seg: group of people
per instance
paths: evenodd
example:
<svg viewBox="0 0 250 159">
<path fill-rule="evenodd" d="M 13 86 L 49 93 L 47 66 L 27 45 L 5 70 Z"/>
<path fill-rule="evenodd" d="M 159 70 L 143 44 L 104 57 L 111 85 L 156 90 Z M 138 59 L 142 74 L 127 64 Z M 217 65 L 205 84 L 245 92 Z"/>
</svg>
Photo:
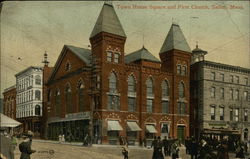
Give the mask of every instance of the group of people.
<svg viewBox="0 0 250 159">
<path fill-rule="evenodd" d="M 179 157 L 179 141 L 176 139 L 167 139 L 165 136 L 163 140 L 162 141 L 160 137 L 155 137 L 153 141 L 152 142 L 151 146 L 153 149 L 153 154 L 152 159 L 164 159 L 164 155 L 167 156 L 172 156 L 172 159 L 180 158 Z"/>
<path fill-rule="evenodd" d="M 5 158 L 10 159 L 14 159 L 14 152 L 18 144 L 17 136 L 22 137 L 21 142 L 18 147 L 21 153 L 20 159 L 30 159 L 30 155 L 36 151 L 31 149 L 32 139 L 32 138 L 34 134 L 30 131 L 26 132 L 28 133 L 23 133 L 22 135 L 12 134 L 12 135 L 7 133 L 5 130 L 1 130 L 0 133 L 0 138 L 1 136 L 0 142 L 1 140 L 1 147 L 2 145 L 5 146 L 1 149 L 0 155 L 0 159 Z"/>
<path fill-rule="evenodd" d="M 191 159 L 229 159 L 229 147 L 230 145 L 227 138 L 222 138 L 224 139 L 219 140 L 216 138 L 212 138 L 201 137 L 200 140 L 195 140 L 195 138 L 191 137 L 192 138 L 187 138 L 185 141 L 186 153 L 191 155 Z M 244 154 L 247 150 L 247 148 L 245 148 L 245 144 L 242 142 L 236 141 L 238 142 L 234 142 L 233 145 L 235 153 L 235 157 L 238 158 L 245 158 Z"/>
</svg>

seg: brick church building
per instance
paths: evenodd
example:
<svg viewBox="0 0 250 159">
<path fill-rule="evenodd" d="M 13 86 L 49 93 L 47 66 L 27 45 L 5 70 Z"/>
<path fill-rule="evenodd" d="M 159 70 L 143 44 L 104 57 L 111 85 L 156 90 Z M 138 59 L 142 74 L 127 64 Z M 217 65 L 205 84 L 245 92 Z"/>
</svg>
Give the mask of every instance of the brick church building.
<svg viewBox="0 0 250 159">
<path fill-rule="evenodd" d="M 47 138 L 57 140 L 60 134 L 64 134 L 66 141 L 83 141 L 87 134 L 91 136 L 94 143 L 118 144 L 123 141 L 127 140 L 130 145 L 136 145 L 145 141 L 150 144 L 154 136 L 167 136 L 173 138 L 178 138 L 182 140 L 189 135 L 189 87 L 191 50 L 178 24 L 172 24 L 159 53 L 160 60 L 152 55 L 144 46 L 140 49 L 131 53 L 125 55 L 124 50 L 126 39 L 126 35 L 113 6 L 106 3 L 103 6 L 89 39 L 91 44 L 91 49 L 87 49 L 75 46 L 65 45 L 64 46 L 55 65 L 47 84 L 47 92 L 44 98 L 48 112 L 46 112 L 48 117 L 47 123 Z"/>
</svg>

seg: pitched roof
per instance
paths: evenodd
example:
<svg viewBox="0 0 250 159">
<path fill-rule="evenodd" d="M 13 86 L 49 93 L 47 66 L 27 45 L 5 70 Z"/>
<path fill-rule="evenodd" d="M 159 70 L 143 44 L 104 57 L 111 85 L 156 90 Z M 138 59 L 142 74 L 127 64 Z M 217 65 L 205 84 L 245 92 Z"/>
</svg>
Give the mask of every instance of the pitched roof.
<svg viewBox="0 0 250 159">
<path fill-rule="evenodd" d="M 117 15 L 114 9 L 112 4 L 110 4 L 104 3 L 104 4 L 98 18 L 90 36 L 90 38 L 101 32 L 105 32 L 117 35 L 124 37 L 126 37 L 125 33 Z"/>
<path fill-rule="evenodd" d="M 153 62 L 159 62 L 161 61 L 154 56 L 143 46 L 142 48 L 125 56 L 125 62 L 128 63 L 139 60 L 145 60 Z"/>
<path fill-rule="evenodd" d="M 67 51 L 66 50 L 68 49 L 79 58 L 87 65 L 90 65 L 91 63 L 91 58 L 90 60 L 91 56 L 90 57 L 91 53 L 91 50 L 83 48 L 73 46 L 69 45 L 64 45 L 64 46 L 57 60 L 53 70 L 50 76 L 48 81 L 50 81 L 55 75 L 55 74 L 57 71 L 60 65 L 60 64 L 64 57 Z"/>
<path fill-rule="evenodd" d="M 68 49 L 78 57 L 84 62 L 87 64 L 85 65 L 90 65 L 91 59 L 90 60 L 91 55 L 90 57 L 91 53 L 91 50 L 83 48 L 73 46 L 69 45 L 65 45 Z"/>
<path fill-rule="evenodd" d="M 178 24 L 172 24 L 172 25 L 163 44 L 161 48 L 160 53 L 163 53 L 170 50 L 175 49 L 188 52 L 191 52 L 191 50 Z"/>
</svg>

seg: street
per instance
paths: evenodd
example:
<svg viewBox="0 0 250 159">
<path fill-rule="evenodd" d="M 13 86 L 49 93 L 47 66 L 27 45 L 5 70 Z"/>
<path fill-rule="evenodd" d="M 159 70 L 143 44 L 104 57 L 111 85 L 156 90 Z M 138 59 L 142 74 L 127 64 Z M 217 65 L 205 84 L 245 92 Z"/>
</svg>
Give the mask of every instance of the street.
<svg viewBox="0 0 250 159">
<path fill-rule="evenodd" d="M 33 140 L 32 145 L 32 149 L 36 150 L 36 153 L 35 153 L 31 155 L 31 159 L 123 159 L 123 157 L 121 151 L 121 146 L 101 145 L 93 145 L 93 147 L 85 147 L 81 146 L 81 143 L 60 143 L 55 141 L 37 140 Z M 132 146 L 130 147 L 129 148 L 129 159 L 151 159 L 152 157 L 153 150 L 151 149 L 144 148 Z M 181 147 L 180 148 L 180 157 L 183 159 L 190 159 L 190 156 L 185 154 L 185 147 L 183 146 Z M 15 159 L 19 159 L 20 157 L 20 153 L 18 149 L 19 148 L 16 148 L 15 153 Z M 235 155 L 231 153 L 230 154 L 230 159 L 234 159 Z M 172 159 L 169 157 L 165 157 L 165 159 Z"/>
</svg>

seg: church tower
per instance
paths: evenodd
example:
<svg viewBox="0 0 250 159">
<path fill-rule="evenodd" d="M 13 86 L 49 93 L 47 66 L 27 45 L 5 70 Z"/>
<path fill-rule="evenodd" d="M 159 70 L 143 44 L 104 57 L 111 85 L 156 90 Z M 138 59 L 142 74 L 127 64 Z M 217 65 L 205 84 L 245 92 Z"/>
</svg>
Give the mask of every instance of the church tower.
<svg viewBox="0 0 250 159">
<path fill-rule="evenodd" d="M 170 107 L 170 114 L 178 114 L 173 116 L 173 122 L 174 120 L 173 129 L 173 135 L 178 138 L 182 140 L 189 135 L 189 112 L 190 108 L 189 103 L 190 67 L 191 57 L 191 50 L 185 38 L 179 25 L 177 24 L 172 24 L 172 25 L 162 46 L 160 52 L 161 66 L 161 70 L 172 73 L 172 82 L 173 80 L 172 87 L 172 99 L 173 103 Z"/>
<path fill-rule="evenodd" d="M 99 15 L 95 25 L 90 36 L 90 40 L 92 53 L 96 58 L 100 59 L 101 64 L 102 63 L 109 62 L 124 64 L 124 47 L 126 39 L 126 36 L 122 26 L 112 4 L 105 2 Z"/>
</svg>

